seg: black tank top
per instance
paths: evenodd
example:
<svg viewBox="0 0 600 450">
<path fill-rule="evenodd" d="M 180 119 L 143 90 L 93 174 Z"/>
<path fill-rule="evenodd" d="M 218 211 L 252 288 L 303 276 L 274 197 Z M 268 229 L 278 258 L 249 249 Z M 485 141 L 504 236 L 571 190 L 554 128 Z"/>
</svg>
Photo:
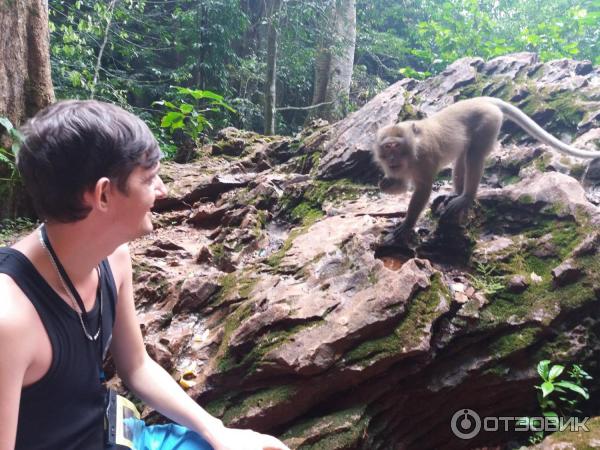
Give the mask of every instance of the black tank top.
<svg viewBox="0 0 600 450">
<path fill-rule="evenodd" d="M 102 261 L 100 268 L 101 289 L 103 298 L 102 315 L 102 338 L 94 342 L 85 337 L 77 313 L 64 302 L 42 277 L 29 260 L 19 251 L 9 248 L 0 248 L 0 272 L 9 275 L 33 304 L 45 328 L 52 347 L 52 359 L 49 370 L 38 382 L 22 389 L 19 410 L 16 443 L 16 450 L 92 450 L 104 448 L 103 421 L 104 389 L 100 381 L 100 352 L 104 358 L 112 336 L 117 295 L 115 283 L 107 260 Z M 92 330 L 96 330 L 94 324 L 98 324 L 99 302 L 97 298 L 95 305 L 88 315 Z"/>
</svg>

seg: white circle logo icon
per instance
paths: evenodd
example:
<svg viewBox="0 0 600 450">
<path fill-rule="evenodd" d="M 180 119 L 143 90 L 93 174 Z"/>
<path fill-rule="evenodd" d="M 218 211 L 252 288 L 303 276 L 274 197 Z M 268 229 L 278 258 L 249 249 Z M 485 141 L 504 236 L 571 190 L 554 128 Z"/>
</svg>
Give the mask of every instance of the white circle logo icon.
<svg viewBox="0 0 600 450">
<path fill-rule="evenodd" d="M 466 440 L 474 438 L 481 430 L 481 418 L 476 412 L 470 409 L 463 409 L 456 411 L 451 420 L 451 427 L 452 431 L 456 437 Z"/>
</svg>

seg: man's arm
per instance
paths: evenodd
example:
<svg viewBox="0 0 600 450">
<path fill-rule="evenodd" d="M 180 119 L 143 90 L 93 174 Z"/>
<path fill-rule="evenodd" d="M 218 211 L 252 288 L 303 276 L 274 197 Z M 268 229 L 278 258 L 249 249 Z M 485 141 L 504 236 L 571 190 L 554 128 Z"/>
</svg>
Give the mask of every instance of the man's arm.
<svg viewBox="0 0 600 450">
<path fill-rule="evenodd" d="M 0 450 L 13 450 L 15 445 L 20 397 L 23 382 L 26 370 L 31 361 L 32 353 L 30 334 L 31 324 L 28 324 L 28 314 L 19 307 L 19 297 L 24 295 L 15 287 L 13 282 L 5 275 L 0 275 L 0 325 Z"/>
<path fill-rule="evenodd" d="M 135 311 L 133 296 L 131 261 L 128 248 L 124 245 L 118 248 L 109 259 L 118 284 L 119 295 L 116 322 L 114 327 L 111 348 L 112 355 L 120 377 L 132 392 L 149 405 L 174 421 L 195 431 L 204 437 L 216 450 L 262 449 L 288 449 L 275 438 L 246 430 L 237 430 L 224 427 L 221 421 L 213 417 L 188 396 L 173 378 L 147 355 Z"/>
</svg>

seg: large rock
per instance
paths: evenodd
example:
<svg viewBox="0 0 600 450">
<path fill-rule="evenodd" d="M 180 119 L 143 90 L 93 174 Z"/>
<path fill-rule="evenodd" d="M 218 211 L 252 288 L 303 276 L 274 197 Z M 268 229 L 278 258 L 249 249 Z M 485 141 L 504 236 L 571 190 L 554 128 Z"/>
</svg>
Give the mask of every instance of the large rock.
<svg viewBox="0 0 600 450">
<path fill-rule="evenodd" d="M 163 164 L 171 195 L 157 205 L 157 231 L 132 244 L 137 308 L 148 349 L 196 399 L 227 424 L 278 434 L 294 449 L 438 449 L 489 448 L 521 437 L 518 433 L 482 433 L 470 440 L 457 439 L 449 425 L 454 414 L 469 407 L 482 417 L 539 415 L 534 385 L 540 382 L 535 367 L 541 359 L 580 364 L 597 379 L 600 375 L 597 355 L 600 348 L 600 260 L 598 231 L 600 212 L 590 195 L 597 186 L 594 164 L 589 167 L 583 187 L 579 181 L 588 167 L 581 161 L 556 155 L 508 125 L 504 129 L 501 148 L 490 157 L 477 201 L 465 229 L 467 236 L 432 247 L 439 228 L 429 206 L 418 224 L 418 238 L 410 248 L 383 249 L 388 236 L 405 214 L 410 195 L 388 196 L 376 189 L 377 170 L 369 159 L 373 134 L 379 126 L 412 117 L 424 117 L 460 98 L 481 95 L 500 96 L 520 106 L 551 132 L 592 150 L 600 128 L 597 103 L 598 71 L 587 63 L 563 60 L 542 64 L 534 54 L 522 53 L 487 61 L 473 57 L 455 62 L 443 73 L 426 81 L 404 80 L 388 88 L 360 110 L 336 124 L 315 123 L 294 138 L 263 137 L 233 129 L 224 130 L 213 152 L 188 165 Z M 433 203 L 438 204 L 452 191 L 449 179 L 441 177 L 434 186 Z M 597 384 L 591 384 L 592 398 L 598 395 Z M 473 248 L 454 259 L 467 244 Z"/>
</svg>

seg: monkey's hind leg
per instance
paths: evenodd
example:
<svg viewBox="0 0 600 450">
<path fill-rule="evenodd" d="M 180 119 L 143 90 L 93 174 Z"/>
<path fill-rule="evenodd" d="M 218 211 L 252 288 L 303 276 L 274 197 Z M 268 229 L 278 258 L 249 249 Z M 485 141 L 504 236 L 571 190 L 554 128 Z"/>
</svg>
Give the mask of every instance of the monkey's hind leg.
<svg viewBox="0 0 600 450">
<path fill-rule="evenodd" d="M 454 191 L 457 196 L 462 195 L 464 190 L 464 178 L 466 170 L 466 152 L 463 152 L 456 160 L 453 168 L 452 175 Z"/>
<path fill-rule="evenodd" d="M 494 146 L 493 142 L 487 145 L 481 146 L 481 144 L 474 146 L 466 152 L 466 155 L 459 157 L 465 160 L 465 164 L 463 165 L 464 171 L 462 175 L 463 181 L 463 188 L 459 195 L 448 203 L 441 217 L 441 222 L 450 223 L 461 222 L 475 199 L 481 178 L 483 174 L 485 159 Z M 461 175 L 459 170 L 459 177 Z"/>
</svg>

